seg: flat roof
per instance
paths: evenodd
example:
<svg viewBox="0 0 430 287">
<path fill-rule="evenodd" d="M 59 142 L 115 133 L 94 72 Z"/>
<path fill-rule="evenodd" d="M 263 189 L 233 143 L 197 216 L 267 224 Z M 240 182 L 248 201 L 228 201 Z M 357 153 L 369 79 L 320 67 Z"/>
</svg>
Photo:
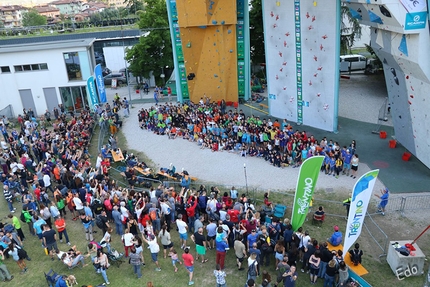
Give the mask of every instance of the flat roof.
<svg viewBox="0 0 430 287">
<path fill-rule="evenodd" d="M 38 50 L 57 49 L 65 49 L 75 47 L 90 47 L 96 39 L 94 38 L 88 38 L 86 39 L 82 39 L 70 40 L 58 42 L 54 41 L 29 43 L 17 45 L 4 45 L 0 46 L 0 53 L 6 53 L 21 52 Z"/>
</svg>

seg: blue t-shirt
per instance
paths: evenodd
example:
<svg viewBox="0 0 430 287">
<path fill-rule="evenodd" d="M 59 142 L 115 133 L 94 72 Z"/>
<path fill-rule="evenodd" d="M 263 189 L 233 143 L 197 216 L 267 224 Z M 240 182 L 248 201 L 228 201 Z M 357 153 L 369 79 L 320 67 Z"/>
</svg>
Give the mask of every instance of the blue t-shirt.
<svg viewBox="0 0 430 287">
<path fill-rule="evenodd" d="M 42 229 L 41 228 L 43 224 L 46 224 L 45 220 L 44 220 L 40 218 L 41 219 L 38 219 L 35 223 L 34 221 L 33 228 L 36 230 L 36 234 L 40 234 L 42 233 Z"/>
<path fill-rule="evenodd" d="M 248 239 L 249 245 L 247 246 L 252 247 L 253 245 L 253 243 L 257 242 L 258 236 L 258 235 L 256 232 L 253 236 L 252 232 L 251 235 L 250 233 L 247 237 L 247 241 Z"/>
</svg>

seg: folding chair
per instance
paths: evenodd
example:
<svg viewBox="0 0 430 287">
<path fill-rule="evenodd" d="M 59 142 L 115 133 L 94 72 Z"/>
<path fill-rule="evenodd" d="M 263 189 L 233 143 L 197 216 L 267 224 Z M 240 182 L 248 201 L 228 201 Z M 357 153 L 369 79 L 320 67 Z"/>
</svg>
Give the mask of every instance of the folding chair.
<svg viewBox="0 0 430 287">
<path fill-rule="evenodd" d="M 51 269 L 46 273 L 44 271 L 45 278 L 49 287 L 54 287 L 57 281 L 62 275 L 61 275 L 57 273 Z"/>
</svg>

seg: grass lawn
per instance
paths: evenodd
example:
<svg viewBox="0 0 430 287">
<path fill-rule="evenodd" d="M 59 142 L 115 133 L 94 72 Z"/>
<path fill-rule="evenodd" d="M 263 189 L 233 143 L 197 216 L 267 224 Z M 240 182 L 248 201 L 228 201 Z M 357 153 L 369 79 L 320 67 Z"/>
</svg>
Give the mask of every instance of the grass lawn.
<svg viewBox="0 0 430 287">
<path fill-rule="evenodd" d="M 52 261 L 45 254 L 39 240 L 35 237 L 30 235 L 27 226 L 23 226 L 23 230 L 28 239 L 23 244 L 33 261 L 27 262 L 28 272 L 21 275 L 17 265 L 11 258 L 5 261 L 9 270 L 16 278 L 8 285 L 13 286 L 41 287 L 46 285 L 43 273 L 51 269 L 61 274 L 75 274 L 80 287 L 84 284 L 95 286 L 104 282 L 101 275 L 96 273 L 91 265 L 85 267 L 81 269 L 77 268 L 70 270 L 58 260 Z M 159 272 L 154 271 L 155 266 L 151 261 L 149 250 L 145 248 L 144 253 L 146 267 L 142 269 L 143 277 L 138 280 L 134 274 L 132 267 L 127 261 L 119 267 L 111 266 L 107 272 L 111 286 L 145 286 L 146 282 L 152 281 L 155 287 L 188 286 L 188 274 L 183 266 L 179 266 L 179 271 L 175 274 L 169 258 L 164 259 L 161 251 L 158 257 L 163 271 Z M 375 252 L 363 248 L 365 253 L 363 263 L 370 273 L 363 278 L 374 286 L 394 286 L 405 287 L 422 285 L 424 280 L 422 276 L 410 278 L 402 281 L 397 280 L 390 269 L 384 257 L 380 262 Z M 208 250 L 209 262 L 205 263 L 195 262 L 195 286 L 216 286 L 213 272 L 215 265 L 215 250 Z M 242 287 L 246 281 L 246 271 L 237 271 L 234 250 L 229 250 L 226 258 L 227 286 Z M 311 221 L 306 221 L 303 228 L 309 230 L 311 236 L 320 241 L 329 237 L 332 232 L 332 226 L 336 224 L 341 225 L 346 224 L 342 217 L 332 217 L 328 216 L 321 228 L 311 225 Z M 66 219 L 68 233 L 72 244 L 77 246 L 80 251 L 86 251 L 86 243 L 83 226 L 79 221 L 73 221 L 68 213 Z M 271 194 L 271 200 L 276 203 L 282 203 L 288 205 L 287 218 L 291 213 L 291 203 L 293 199 L 292 192 L 289 191 L 290 196 L 283 194 Z M 343 200 L 342 196 L 335 193 L 327 193 L 323 191 L 317 191 L 319 198 L 337 201 Z M 90 149 L 94 162 L 97 155 L 97 146 L 98 130 L 96 128 Z M 308 274 L 299 273 L 299 277 L 296 286 L 310 286 Z M 0 200 L 2 223 L 10 221 L 4 218 L 8 215 L 7 206 L 5 200 Z M 118 235 L 113 235 L 112 246 L 119 251 L 123 251 L 122 244 Z M 173 225 L 171 235 L 176 247 L 179 247 L 179 237 Z M 268 270 L 274 281 L 276 277 L 274 264 Z M 126 146 L 125 139 L 119 132 L 119 146 Z M 58 243 L 60 250 L 66 251 L 69 247 L 64 243 Z M 98 231 L 95 235 L 95 240 L 100 240 L 102 236 L 100 229 L 94 228 Z M 137 151 L 130 150 L 142 160 L 145 156 Z M 15 203 L 17 210 L 16 214 L 19 218 L 21 207 L 19 203 Z M 370 239 L 363 233 L 360 243 Z M 264 194 L 256 193 L 256 199 L 262 200 Z M 324 203 L 326 209 L 340 207 L 337 205 L 330 206 Z M 320 278 L 315 286 L 323 286 L 323 282 Z M 190 240 L 191 250 L 195 256 L 195 248 Z M 154 164 L 145 158 L 149 165 L 155 169 Z M 322 204 L 316 200 L 314 206 Z M 260 276 L 257 283 L 261 283 Z M 85 262 L 90 263 L 89 258 Z"/>
</svg>

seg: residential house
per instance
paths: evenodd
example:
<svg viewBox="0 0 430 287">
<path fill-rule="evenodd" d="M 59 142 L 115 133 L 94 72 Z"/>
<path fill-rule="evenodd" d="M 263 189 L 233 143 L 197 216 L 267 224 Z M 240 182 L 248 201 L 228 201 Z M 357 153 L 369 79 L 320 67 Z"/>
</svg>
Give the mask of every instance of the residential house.
<svg viewBox="0 0 430 287">
<path fill-rule="evenodd" d="M 57 20 L 60 16 L 60 10 L 53 6 L 47 5 L 45 6 L 38 6 L 34 7 L 35 11 L 36 9 L 40 15 L 47 17 L 49 23 L 50 22 L 55 21 L 56 18 Z"/>
<path fill-rule="evenodd" d="M 17 5 L 9 5 L 7 6 L 0 6 L 0 21 L 4 23 L 3 24 L 5 28 L 22 27 L 22 17 L 24 13 L 28 11 L 25 7 Z"/>
<path fill-rule="evenodd" d="M 108 0 L 107 3 L 108 6 L 111 7 L 118 8 L 122 7 L 126 7 L 127 6 L 124 0 Z"/>
<path fill-rule="evenodd" d="M 60 14 L 67 15 L 74 15 L 82 12 L 84 3 L 86 3 L 85 1 L 81 0 L 59 0 L 49 3 L 49 4 L 54 6 L 60 10 Z"/>
</svg>

